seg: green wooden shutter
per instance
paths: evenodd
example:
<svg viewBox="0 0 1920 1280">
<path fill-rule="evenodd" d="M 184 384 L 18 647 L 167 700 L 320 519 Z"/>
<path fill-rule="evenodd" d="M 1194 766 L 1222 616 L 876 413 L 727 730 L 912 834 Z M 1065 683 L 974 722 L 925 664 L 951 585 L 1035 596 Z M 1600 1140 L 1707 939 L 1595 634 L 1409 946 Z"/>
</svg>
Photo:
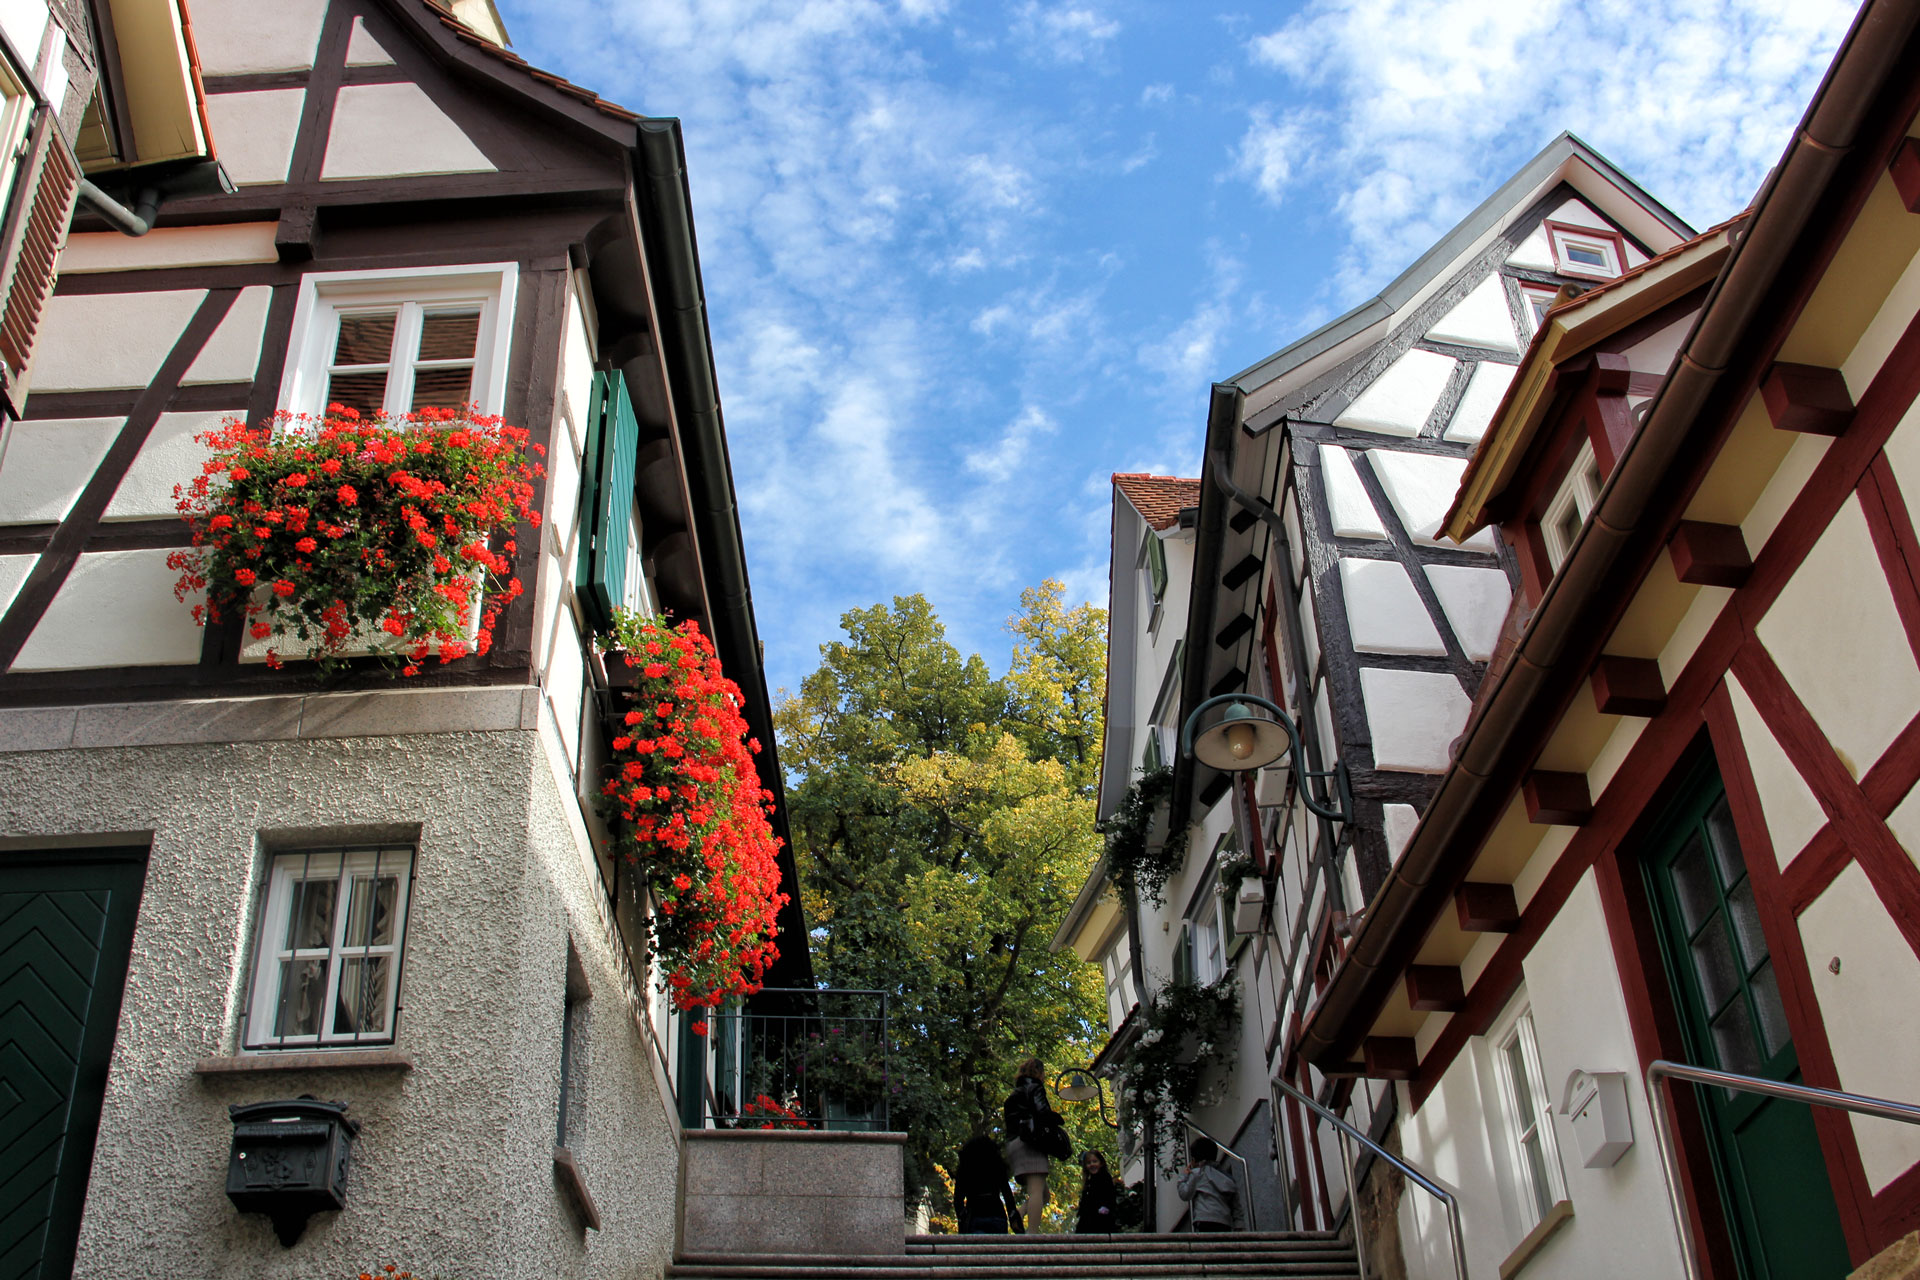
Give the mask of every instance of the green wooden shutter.
<svg viewBox="0 0 1920 1280">
<path fill-rule="evenodd" d="M 582 576 L 582 597 L 597 626 L 610 626 L 613 610 L 625 603 L 639 429 L 619 371 L 610 371 L 595 374 L 593 425 L 589 431 L 590 454 L 588 470 L 593 502 L 587 513 L 589 538 Z"/>
<path fill-rule="evenodd" d="M 1151 725 L 1147 731 L 1145 748 L 1143 752 L 1142 768 L 1146 772 L 1151 773 L 1159 769 L 1164 762 L 1162 758 L 1158 728 Z"/>
<path fill-rule="evenodd" d="M 1163 542 L 1157 534 L 1150 532 L 1147 536 L 1147 553 L 1153 599 L 1157 602 L 1163 598 L 1168 584 L 1168 575 Z"/>
</svg>

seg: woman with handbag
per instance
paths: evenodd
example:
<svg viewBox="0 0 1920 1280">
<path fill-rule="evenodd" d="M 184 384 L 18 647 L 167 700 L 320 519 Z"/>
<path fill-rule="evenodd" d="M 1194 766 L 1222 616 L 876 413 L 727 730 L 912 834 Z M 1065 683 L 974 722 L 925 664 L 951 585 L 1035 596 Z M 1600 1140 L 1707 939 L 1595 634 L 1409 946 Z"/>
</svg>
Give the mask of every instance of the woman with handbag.
<svg viewBox="0 0 1920 1280">
<path fill-rule="evenodd" d="M 1014 1089 L 1002 1106 L 1007 1136 L 1006 1157 L 1009 1170 L 1026 1192 L 1024 1211 L 1027 1231 L 1037 1233 L 1046 1201 L 1050 1159 L 1063 1144 L 1068 1155 L 1072 1149 L 1061 1120 L 1048 1104 L 1042 1064 L 1035 1058 L 1024 1059 L 1017 1068 Z"/>
</svg>

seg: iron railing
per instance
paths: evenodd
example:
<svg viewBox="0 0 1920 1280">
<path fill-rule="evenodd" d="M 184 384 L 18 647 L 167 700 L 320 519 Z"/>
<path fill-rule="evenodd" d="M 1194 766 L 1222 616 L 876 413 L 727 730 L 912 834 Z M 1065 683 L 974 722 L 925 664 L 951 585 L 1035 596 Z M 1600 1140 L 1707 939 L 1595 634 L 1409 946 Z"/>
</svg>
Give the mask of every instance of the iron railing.
<svg viewBox="0 0 1920 1280">
<path fill-rule="evenodd" d="M 1237 1181 L 1244 1194 L 1239 1197 L 1242 1212 L 1246 1221 L 1245 1230 L 1259 1231 L 1257 1210 L 1254 1203 L 1251 1173 L 1251 1168 L 1246 1159 L 1197 1124 L 1190 1115 L 1182 1112 L 1181 1117 L 1189 1136 L 1189 1144 L 1195 1134 L 1213 1141 L 1220 1155 L 1235 1162 L 1241 1171 Z M 1190 1209 L 1187 1215 L 1188 1231 L 1193 1232 L 1197 1231 Z"/>
<path fill-rule="evenodd" d="M 1342 1137 L 1342 1160 L 1347 1173 L 1349 1217 L 1353 1224 L 1355 1252 L 1361 1280 L 1368 1280 L 1368 1267 L 1362 1220 L 1352 1175 L 1353 1163 L 1349 1139 L 1363 1145 L 1400 1172 L 1407 1180 L 1441 1201 L 1447 1213 L 1456 1280 L 1468 1280 L 1466 1258 L 1460 1212 L 1456 1196 L 1411 1164 L 1393 1153 L 1307 1094 L 1276 1076 L 1269 1081 L 1271 1085 L 1334 1126 Z M 1273 1101 L 1277 1117 L 1281 1110 L 1277 1096 Z"/>
<path fill-rule="evenodd" d="M 709 1013 L 705 1120 L 713 1127 L 882 1131 L 889 1129 L 889 1104 L 896 1087 L 890 1072 L 887 993 L 875 990 L 768 988 L 749 998 L 741 1007 Z"/>
<path fill-rule="evenodd" d="M 1920 1126 L 1920 1106 L 1889 1100 L 1710 1069 L 1658 1059 L 1646 1068 L 1646 1087 L 1686 1280 L 1700 1280 L 1702 1274 L 1693 1234 L 1689 1228 L 1684 1192 L 1680 1185 L 1668 1094 L 1659 1086 L 1663 1080 L 1672 1079 L 1862 1114 Z"/>
</svg>

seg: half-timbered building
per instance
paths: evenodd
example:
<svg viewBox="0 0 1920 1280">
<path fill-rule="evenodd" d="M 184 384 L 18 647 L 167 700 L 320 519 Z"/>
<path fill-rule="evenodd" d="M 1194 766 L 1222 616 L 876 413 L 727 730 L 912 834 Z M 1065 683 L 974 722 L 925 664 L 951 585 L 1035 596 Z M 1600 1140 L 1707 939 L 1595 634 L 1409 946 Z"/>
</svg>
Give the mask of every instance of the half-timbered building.
<svg viewBox="0 0 1920 1280">
<path fill-rule="evenodd" d="M 1173 820 L 1196 819 L 1188 888 L 1206 856 L 1238 839 L 1265 860 L 1270 917 L 1237 961 L 1249 1017 L 1262 1019 L 1267 1059 L 1226 1069 L 1289 1084 L 1353 1121 L 1455 1196 L 1466 1256 L 1457 1260 L 1444 1203 L 1363 1152 L 1357 1160 L 1283 1089 L 1272 1098 L 1291 1220 L 1355 1231 L 1379 1275 L 1835 1277 L 1910 1244 L 1920 1220 L 1920 1129 L 1735 1087 L 1647 1084 L 1657 1060 L 1910 1102 L 1920 908 L 1912 789 L 1920 774 L 1920 584 L 1911 500 L 1919 322 L 1918 5 L 1897 0 L 1866 5 L 1781 160 L 1746 213 L 1697 237 L 1575 143 L 1521 179 L 1376 303 L 1216 389 L 1196 509 L 1180 715 L 1217 693 L 1270 696 L 1300 722 L 1309 770 L 1345 771 L 1353 798 L 1345 823 L 1300 813 L 1302 781 L 1331 802 L 1338 789 L 1276 767 L 1237 784 L 1184 757 Z M 1434 320 L 1470 301 L 1487 273 L 1520 287 L 1504 346 L 1436 340 Z M 1423 509 L 1396 493 L 1386 452 L 1412 454 L 1437 477 Z M 1444 579 L 1484 567 L 1502 570 L 1465 610 Z M 1448 456 L 1476 379 L 1494 362 L 1500 379 Z M 1514 270 L 1536 225 L 1555 256 L 1550 275 Z M 1426 363 L 1435 371 L 1386 418 L 1384 392 Z M 1201 1111 L 1208 1129 L 1232 1133 L 1238 1116 Z M 1177 928 L 1139 930 L 1150 957 Z M 1228 1107 L 1259 1101 L 1235 1085 Z"/>
<path fill-rule="evenodd" d="M 656 988 L 640 938 L 645 895 L 609 849 L 594 803 L 604 751 L 591 640 L 617 605 L 699 620 L 743 694 L 767 788 L 781 786 L 716 385 L 678 121 L 641 118 L 514 56 L 485 0 L 197 0 L 145 8 L 173 17 L 186 103 L 229 187 L 163 181 L 116 152 L 112 100 L 76 149 L 98 193 L 76 215 L 0 459 L 0 886 L 9 990 L 46 1034 L 9 1040 L 50 1083 L 12 1111 L 1 1251 L 28 1274 L 346 1276 L 391 1261 L 431 1274 L 655 1275 L 672 1249 L 680 1123 L 701 1124 L 700 1047 Z M 501 614 L 493 646 L 396 683 L 373 667 L 322 679 L 310 662 L 273 663 L 236 621 L 200 628 L 166 563 L 187 541 L 174 496 L 207 456 L 196 436 L 226 419 L 319 412 L 332 402 L 374 413 L 468 404 L 527 429 L 546 453 L 540 524 L 519 526 L 510 570 L 528 589 Z M 344 1101 L 357 1128 L 344 1209 L 315 1215 L 289 1247 L 266 1217 L 228 1201 L 232 1105 L 305 1095 Z M 773 984 L 811 985 L 789 855 L 781 855 L 790 893 Z M 364 967 L 356 1000 L 331 994 L 349 964 Z"/>
</svg>

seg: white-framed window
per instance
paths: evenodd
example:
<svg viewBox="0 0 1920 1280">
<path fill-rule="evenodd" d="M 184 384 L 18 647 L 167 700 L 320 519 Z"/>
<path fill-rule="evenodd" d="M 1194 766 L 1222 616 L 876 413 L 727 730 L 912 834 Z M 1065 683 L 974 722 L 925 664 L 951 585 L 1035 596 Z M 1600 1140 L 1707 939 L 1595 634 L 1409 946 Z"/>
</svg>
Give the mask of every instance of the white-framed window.
<svg viewBox="0 0 1920 1280">
<path fill-rule="evenodd" d="M 1110 1031 L 1117 1030 L 1138 1001 L 1132 969 L 1129 939 L 1125 930 L 1121 929 L 1108 943 L 1101 953 L 1098 962 L 1102 970 L 1104 980 Z"/>
<path fill-rule="evenodd" d="M 1546 313 L 1553 304 L 1558 294 L 1556 290 L 1539 286 L 1522 285 L 1519 290 L 1523 312 L 1530 333 L 1536 331 L 1544 324 Z"/>
<path fill-rule="evenodd" d="M 249 1049 L 392 1043 L 412 868 L 413 850 L 404 847 L 298 852 L 275 854 L 269 866 L 244 1042 Z"/>
<path fill-rule="evenodd" d="M 1615 233 L 1549 223 L 1547 227 L 1555 258 L 1557 272 L 1564 275 L 1610 279 L 1620 274 L 1624 267 L 1624 241 Z"/>
<path fill-rule="evenodd" d="M 1186 939 L 1189 956 L 1189 971 L 1194 982 L 1201 985 L 1208 985 L 1219 979 L 1226 971 L 1226 940 L 1228 936 L 1222 897 L 1217 891 L 1217 878 L 1211 877 L 1187 921 Z"/>
<path fill-rule="evenodd" d="M 1532 1230 L 1566 1194 L 1551 1114 L 1551 1099 L 1544 1080 L 1530 1007 L 1522 997 L 1489 1034 L 1494 1073 L 1498 1081 L 1507 1160 L 1511 1173 L 1523 1230 Z"/>
<path fill-rule="evenodd" d="M 299 414 L 319 415 L 332 403 L 344 404 L 365 416 L 402 414 L 421 408 L 477 404 L 483 414 L 503 411 L 511 321 L 517 277 L 516 263 L 385 272 L 312 273 L 302 278 L 280 397 L 280 408 Z"/>
<path fill-rule="evenodd" d="M 1567 477 L 1541 517 L 1540 528 L 1550 567 L 1556 572 L 1565 560 L 1597 501 L 1602 483 L 1602 479 L 1592 443 L 1584 443 Z"/>
</svg>

